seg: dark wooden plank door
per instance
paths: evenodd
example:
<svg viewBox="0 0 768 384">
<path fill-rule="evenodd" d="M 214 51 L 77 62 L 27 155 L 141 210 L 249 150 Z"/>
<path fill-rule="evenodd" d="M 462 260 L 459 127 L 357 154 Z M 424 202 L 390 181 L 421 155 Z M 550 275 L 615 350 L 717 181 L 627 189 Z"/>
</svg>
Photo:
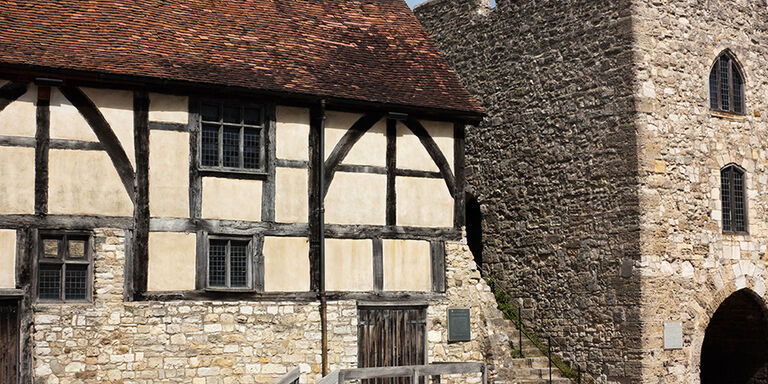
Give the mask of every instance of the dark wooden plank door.
<svg viewBox="0 0 768 384">
<path fill-rule="evenodd" d="M 415 365 L 423 365 L 426 361 L 426 307 L 359 307 L 358 337 L 358 368 Z M 411 378 L 398 378 L 394 379 L 380 379 L 362 380 L 363 384 L 411 384 Z"/>
<path fill-rule="evenodd" d="M 0 300 L 0 383 L 5 384 L 18 384 L 18 372 L 19 343 L 20 336 L 19 331 L 18 301 Z"/>
</svg>

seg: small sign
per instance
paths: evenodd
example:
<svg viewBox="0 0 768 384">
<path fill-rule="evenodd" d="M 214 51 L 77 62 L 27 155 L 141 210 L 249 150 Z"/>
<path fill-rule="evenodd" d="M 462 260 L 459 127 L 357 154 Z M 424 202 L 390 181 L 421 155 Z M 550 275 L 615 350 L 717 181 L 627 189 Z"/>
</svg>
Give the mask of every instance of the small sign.
<svg viewBox="0 0 768 384">
<path fill-rule="evenodd" d="M 677 349 L 682 349 L 683 345 L 682 336 L 682 323 L 679 321 L 668 321 L 664 323 L 664 349 L 670 350 Z"/>
<path fill-rule="evenodd" d="M 448 309 L 448 342 L 454 342 L 471 341 L 470 309 Z"/>
</svg>

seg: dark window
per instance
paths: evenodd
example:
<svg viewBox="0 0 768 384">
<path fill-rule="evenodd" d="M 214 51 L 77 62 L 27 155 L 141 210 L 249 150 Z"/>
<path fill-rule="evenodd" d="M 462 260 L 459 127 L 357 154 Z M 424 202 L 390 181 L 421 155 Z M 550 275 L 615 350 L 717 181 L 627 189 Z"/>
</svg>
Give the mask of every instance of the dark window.
<svg viewBox="0 0 768 384">
<path fill-rule="evenodd" d="M 45 234 L 40 236 L 38 266 L 38 298 L 42 300 L 65 301 L 86 301 L 90 299 L 91 274 L 92 257 L 91 252 L 90 237 L 86 234 Z"/>
<path fill-rule="evenodd" d="M 744 170 L 733 164 L 725 167 L 721 171 L 721 192 L 723 232 L 746 232 L 746 200 Z"/>
<path fill-rule="evenodd" d="M 201 109 L 200 162 L 201 167 L 210 169 L 263 171 L 263 133 L 264 129 L 263 108 L 254 106 L 226 103 L 203 102 Z"/>
<path fill-rule="evenodd" d="M 213 238 L 209 240 L 208 257 L 208 288 L 233 289 L 250 289 L 252 286 L 251 267 L 252 263 L 250 242 L 246 240 L 234 239 Z"/>
<path fill-rule="evenodd" d="M 743 114 L 745 110 L 744 103 L 744 79 L 738 65 L 730 54 L 726 52 L 719 56 L 712 67 L 709 78 L 710 108 L 714 110 Z"/>
</svg>

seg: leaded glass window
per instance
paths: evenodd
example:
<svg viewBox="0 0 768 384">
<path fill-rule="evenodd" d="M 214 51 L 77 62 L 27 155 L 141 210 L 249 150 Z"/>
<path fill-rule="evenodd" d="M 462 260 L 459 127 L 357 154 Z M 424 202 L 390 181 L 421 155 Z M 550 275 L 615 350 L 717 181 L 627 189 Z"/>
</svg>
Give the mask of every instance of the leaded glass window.
<svg viewBox="0 0 768 384">
<path fill-rule="evenodd" d="M 201 106 L 200 149 L 200 167 L 208 169 L 260 171 L 264 169 L 264 115 L 263 108 L 256 106 L 216 102 L 203 102 Z"/>
<path fill-rule="evenodd" d="M 741 114 L 745 113 L 744 96 L 744 77 L 740 70 L 738 65 L 730 54 L 726 52 L 719 56 L 712 67 L 709 78 L 710 108 L 714 110 Z"/>
<path fill-rule="evenodd" d="M 208 256 L 208 288 L 231 289 L 250 289 L 252 286 L 251 268 L 252 260 L 250 249 L 250 242 L 246 240 L 219 238 L 211 238 L 209 241 Z"/>
<path fill-rule="evenodd" d="M 724 232 L 734 232 L 738 233 L 747 232 L 745 177 L 745 171 L 732 163 L 721 170 L 721 190 L 722 212 L 722 223 Z"/>
<path fill-rule="evenodd" d="M 43 234 L 40 238 L 39 245 L 37 290 L 39 299 L 46 301 L 86 301 L 90 299 L 92 266 L 91 243 L 89 235 L 85 234 Z"/>
</svg>

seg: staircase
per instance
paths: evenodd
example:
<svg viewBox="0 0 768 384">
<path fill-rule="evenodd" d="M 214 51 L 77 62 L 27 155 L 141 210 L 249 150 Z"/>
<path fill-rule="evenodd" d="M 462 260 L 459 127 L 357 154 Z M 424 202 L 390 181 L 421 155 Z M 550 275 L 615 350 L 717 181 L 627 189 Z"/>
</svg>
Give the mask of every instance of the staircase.
<svg viewBox="0 0 768 384">
<path fill-rule="evenodd" d="M 522 352 L 524 357 L 508 359 L 504 364 L 504 367 L 500 369 L 498 377 L 493 383 L 522 384 L 548 384 L 550 376 L 549 363 L 548 358 L 529 340 L 523 337 Z M 572 384 L 572 381 L 562 376 L 561 372 L 557 368 L 552 366 L 552 384 Z M 514 346 L 515 352 L 520 350 L 516 340 Z"/>
</svg>

